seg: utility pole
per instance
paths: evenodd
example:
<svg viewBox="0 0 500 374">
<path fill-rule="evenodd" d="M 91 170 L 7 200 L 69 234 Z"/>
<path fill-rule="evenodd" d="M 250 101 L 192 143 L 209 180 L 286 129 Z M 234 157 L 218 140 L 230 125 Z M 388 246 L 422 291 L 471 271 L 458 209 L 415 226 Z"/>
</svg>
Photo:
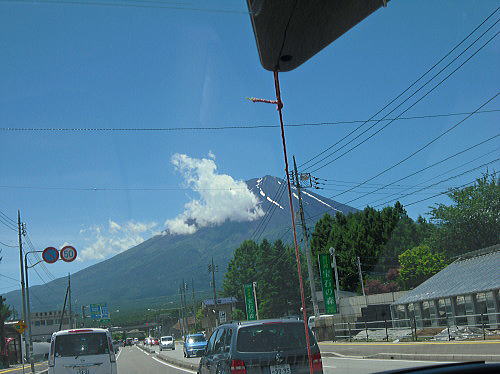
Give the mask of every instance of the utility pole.
<svg viewBox="0 0 500 374">
<path fill-rule="evenodd" d="M 194 280 L 192 277 L 192 299 L 193 311 L 193 315 L 195 326 L 197 322 L 196 319 L 196 310 L 195 295 L 194 284 Z"/>
<path fill-rule="evenodd" d="M 293 156 L 294 168 L 295 179 L 296 185 L 299 204 L 299 216 L 300 216 L 303 234 L 303 239 L 306 257 L 310 287 L 311 291 L 311 295 L 313 306 L 314 315 L 319 317 L 319 310 L 316 292 L 314 272 L 309 245 L 307 229 L 304 214 L 301 193 L 301 187 L 296 163 L 295 156 Z"/>
<path fill-rule="evenodd" d="M 71 286 L 70 275 L 68 272 L 68 286 L 69 308 L 69 329 L 71 329 L 73 328 L 72 321 L 72 307 L 71 290 Z"/>
<path fill-rule="evenodd" d="M 33 346 L 31 326 L 31 311 L 30 307 L 29 284 L 29 275 L 28 268 L 29 268 L 28 264 L 27 255 L 33 252 L 26 252 L 24 256 L 25 278 L 26 278 L 25 282 L 26 294 L 26 312 L 27 318 L 26 323 L 28 327 L 28 335 L 29 353 L 27 353 L 29 359 L 30 365 L 31 373 L 35 373 L 33 358 Z"/>
<path fill-rule="evenodd" d="M 336 300 L 338 309 L 340 312 L 340 302 L 339 304 L 340 298 L 340 290 L 338 273 L 336 259 L 335 252 L 335 248 L 331 247 L 330 247 L 329 251 L 331 256 L 332 256 L 332 266 L 334 269 L 335 278 L 336 282 Z"/>
<path fill-rule="evenodd" d="M 26 299 L 25 294 L 25 280 L 23 259 L 22 236 L 25 232 L 25 226 L 21 222 L 20 212 L 18 209 L 18 237 L 19 245 L 20 267 L 21 285 L 22 307 L 22 317 L 23 321 L 27 321 Z M 24 333 L 25 347 L 25 356 L 28 356 L 29 348 L 29 343 L 27 338 L 27 334 L 26 329 Z M 25 358 L 24 356 L 22 360 L 23 364 L 23 373 L 24 371 L 24 362 Z"/>
<path fill-rule="evenodd" d="M 256 311 L 256 319 L 259 320 L 258 304 L 257 299 L 256 290 L 257 282 L 252 282 L 253 291 L 255 307 Z"/>
<path fill-rule="evenodd" d="M 362 273 L 360 259 L 358 255 L 357 257 L 357 261 L 358 269 L 360 280 L 363 296 L 364 296 L 367 307 L 368 305 L 368 299 L 366 295 L 364 285 Z"/>
<path fill-rule="evenodd" d="M 218 317 L 217 298 L 216 289 L 215 276 L 216 268 L 214 264 L 213 258 L 212 256 L 212 261 L 208 268 L 210 273 L 212 273 L 212 283 L 214 299 L 214 308 L 215 318 L 215 322 L 216 328 L 218 325 Z"/>
</svg>

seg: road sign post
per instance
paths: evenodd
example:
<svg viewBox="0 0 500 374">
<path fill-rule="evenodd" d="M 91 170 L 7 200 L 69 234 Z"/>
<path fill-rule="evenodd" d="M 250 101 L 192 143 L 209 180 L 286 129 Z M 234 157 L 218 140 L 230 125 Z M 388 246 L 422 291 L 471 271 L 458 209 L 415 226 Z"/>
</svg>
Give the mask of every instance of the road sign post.
<svg viewBox="0 0 500 374">
<path fill-rule="evenodd" d="M 61 259 L 66 262 L 71 262 L 75 260 L 77 256 L 77 252 L 75 248 L 71 246 L 66 246 L 61 249 L 60 254 Z"/>
<path fill-rule="evenodd" d="M 14 327 L 19 334 L 23 334 L 27 327 L 28 327 L 24 322 L 23 320 L 19 320 L 14 326 Z"/>
<path fill-rule="evenodd" d="M 56 248 L 52 247 L 48 247 L 44 249 L 42 253 L 42 259 L 47 263 L 51 264 L 56 262 L 59 258 L 59 252 Z"/>
<path fill-rule="evenodd" d="M 247 316 L 247 320 L 255 320 L 257 319 L 255 301 L 253 291 L 253 284 L 245 284 L 244 287 L 244 292 L 246 311 Z"/>
<path fill-rule="evenodd" d="M 331 265 L 331 259 L 329 254 L 322 253 L 318 256 L 323 294 L 325 309 L 326 314 L 337 314 L 337 306 L 334 289 L 333 282 L 333 277 Z"/>
</svg>

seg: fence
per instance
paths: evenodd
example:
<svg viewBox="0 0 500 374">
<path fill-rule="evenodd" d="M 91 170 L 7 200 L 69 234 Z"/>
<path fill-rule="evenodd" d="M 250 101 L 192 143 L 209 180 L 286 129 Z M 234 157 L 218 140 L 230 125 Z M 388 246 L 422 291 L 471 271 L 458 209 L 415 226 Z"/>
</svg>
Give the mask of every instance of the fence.
<svg viewBox="0 0 500 374">
<path fill-rule="evenodd" d="M 319 341 L 329 340 L 334 341 L 404 341 L 447 340 L 463 340 L 470 339 L 475 340 L 500 339 L 500 313 L 483 313 L 479 314 L 471 314 L 460 316 L 454 316 L 452 324 L 448 317 L 430 318 L 416 318 L 375 321 L 362 321 L 334 323 L 328 326 L 316 326 L 313 331 Z"/>
</svg>

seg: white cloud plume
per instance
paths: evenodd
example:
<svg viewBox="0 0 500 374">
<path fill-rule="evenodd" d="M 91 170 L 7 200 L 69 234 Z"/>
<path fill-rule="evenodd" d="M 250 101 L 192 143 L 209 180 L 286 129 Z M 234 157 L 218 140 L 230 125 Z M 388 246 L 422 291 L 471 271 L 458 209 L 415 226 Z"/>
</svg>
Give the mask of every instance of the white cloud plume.
<svg viewBox="0 0 500 374">
<path fill-rule="evenodd" d="M 98 225 L 80 230 L 80 235 L 85 235 L 84 240 L 90 243 L 78 254 L 79 261 L 92 260 L 101 260 L 119 253 L 143 242 L 146 238 L 156 234 L 153 230 L 158 224 L 154 222 L 145 223 L 130 221 L 120 224 L 109 219 L 107 227 Z"/>
<path fill-rule="evenodd" d="M 248 188 L 245 182 L 234 180 L 231 176 L 217 173 L 217 167 L 214 160 L 215 156 L 211 151 L 208 158 L 196 159 L 183 154 L 173 154 L 171 162 L 183 177 L 187 186 L 199 194 L 199 199 L 194 199 L 185 204 L 183 213 L 172 219 L 167 220 L 165 224 L 169 232 L 173 234 L 192 234 L 202 227 L 218 225 L 228 220 L 240 222 L 254 220 L 265 214 L 258 205 L 258 199 Z"/>
</svg>

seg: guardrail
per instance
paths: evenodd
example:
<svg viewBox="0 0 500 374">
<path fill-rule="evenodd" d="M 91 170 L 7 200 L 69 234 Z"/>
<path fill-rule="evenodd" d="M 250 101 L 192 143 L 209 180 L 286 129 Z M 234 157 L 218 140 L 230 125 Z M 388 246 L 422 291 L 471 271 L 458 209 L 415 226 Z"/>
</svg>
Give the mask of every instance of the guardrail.
<svg viewBox="0 0 500 374">
<path fill-rule="evenodd" d="M 318 326 L 313 329 L 318 340 L 343 341 L 387 341 L 452 340 L 477 340 L 500 339 L 500 313 L 480 313 L 455 316 L 451 318 L 446 317 L 426 318 L 413 317 L 408 319 L 394 319 L 374 321 L 363 321 L 359 319 L 355 322 L 342 322 L 327 326 Z"/>
</svg>

